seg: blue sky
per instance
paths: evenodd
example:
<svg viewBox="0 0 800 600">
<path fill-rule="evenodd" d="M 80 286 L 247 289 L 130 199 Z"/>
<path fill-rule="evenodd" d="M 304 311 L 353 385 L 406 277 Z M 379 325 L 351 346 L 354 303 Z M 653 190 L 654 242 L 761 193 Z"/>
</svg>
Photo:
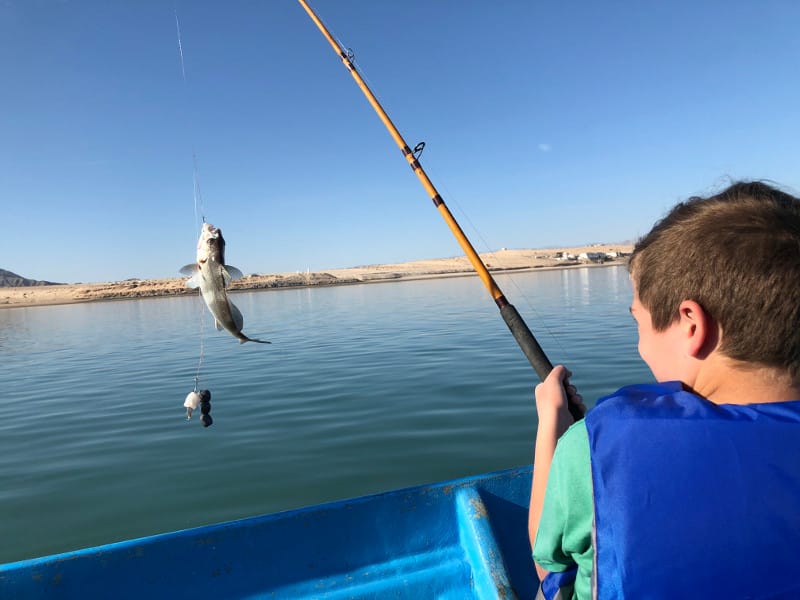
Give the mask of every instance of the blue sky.
<svg viewBox="0 0 800 600">
<path fill-rule="evenodd" d="M 179 267 L 193 260 L 198 227 L 194 212 L 192 150 L 196 152 L 205 216 L 227 237 L 227 260 L 245 272 L 280 273 L 460 255 L 461 251 L 389 136 L 342 65 L 295 0 L 212 1 L 0 0 L 0 215 L 0 266 L 28 277 L 68 282 L 176 276 Z M 310 0 L 339 41 L 354 50 L 357 65 L 410 145 L 426 141 L 422 164 L 478 250 L 556 246 L 636 238 L 679 199 L 716 190 L 733 178 L 766 178 L 799 192 L 800 124 L 798 73 L 800 66 L 800 3 L 792 1 L 736 2 L 559 2 L 532 0 Z M 187 80 L 182 79 L 175 23 L 176 9 L 180 22 Z"/>
</svg>

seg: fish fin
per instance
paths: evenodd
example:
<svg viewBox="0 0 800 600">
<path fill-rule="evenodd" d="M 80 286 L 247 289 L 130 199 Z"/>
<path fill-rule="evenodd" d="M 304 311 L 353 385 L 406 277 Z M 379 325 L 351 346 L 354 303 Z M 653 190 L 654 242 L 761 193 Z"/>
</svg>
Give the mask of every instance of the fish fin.
<svg viewBox="0 0 800 600">
<path fill-rule="evenodd" d="M 188 264 L 181 268 L 179 272 L 184 275 L 191 277 L 186 283 L 186 287 L 194 289 L 200 287 L 201 280 L 201 276 L 200 272 L 196 263 Z"/>
<path fill-rule="evenodd" d="M 230 280 L 235 280 L 242 279 L 244 276 L 241 271 L 237 268 L 231 265 L 224 265 L 224 269 L 227 273 Z"/>
<path fill-rule="evenodd" d="M 184 266 L 180 268 L 179 272 L 184 275 L 189 276 L 194 276 L 198 271 L 198 266 L 195 262 Z"/>
<path fill-rule="evenodd" d="M 186 287 L 193 289 L 199 288 L 201 283 L 201 277 L 198 271 L 196 274 L 186 281 Z"/>
<path fill-rule="evenodd" d="M 241 332 L 243 325 L 243 316 L 239 309 L 229 299 L 228 301 L 230 308 L 231 315 L 235 324 L 237 331 Z"/>
<path fill-rule="evenodd" d="M 215 319 L 214 324 L 215 327 L 217 331 L 222 331 L 223 329 L 222 325 Z"/>
</svg>

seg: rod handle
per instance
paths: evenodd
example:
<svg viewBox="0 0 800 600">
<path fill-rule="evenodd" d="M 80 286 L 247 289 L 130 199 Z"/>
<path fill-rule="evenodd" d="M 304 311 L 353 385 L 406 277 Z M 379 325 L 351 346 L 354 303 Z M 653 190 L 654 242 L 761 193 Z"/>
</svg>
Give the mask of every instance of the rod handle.
<svg viewBox="0 0 800 600">
<path fill-rule="evenodd" d="M 500 313 L 520 347 L 541 380 L 545 379 L 552 370 L 553 366 L 536 339 L 514 306 L 509 303 L 500 308 Z M 582 420 L 583 416 L 577 405 L 568 398 L 568 409 L 575 422 Z"/>
</svg>

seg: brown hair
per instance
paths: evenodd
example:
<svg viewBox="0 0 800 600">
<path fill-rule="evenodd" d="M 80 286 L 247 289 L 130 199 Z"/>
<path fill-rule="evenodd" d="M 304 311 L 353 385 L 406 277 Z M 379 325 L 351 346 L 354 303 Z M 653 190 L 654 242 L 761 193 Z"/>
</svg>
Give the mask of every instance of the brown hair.
<svg viewBox="0 0 800 600">
<path fill-rule="evenodd" d="M 653 328 L 664 331 L 678 316 L 678 305 L 684 300 L 695 300 L 722 329 L 721 352 L 732 359 L 786 370 L 796 383 L 800 372 L 800 199 L 761 182 L 740 182 L 709 198 L 694 197 L 677 205 L 636 244 L 629 267 L 640 301 L 651 312 Z"/>
</svg>

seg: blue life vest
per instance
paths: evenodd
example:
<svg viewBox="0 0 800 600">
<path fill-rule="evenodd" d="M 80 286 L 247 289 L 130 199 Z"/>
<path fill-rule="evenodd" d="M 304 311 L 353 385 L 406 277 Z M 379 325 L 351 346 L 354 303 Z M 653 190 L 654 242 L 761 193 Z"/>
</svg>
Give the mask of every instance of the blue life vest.
<svg viewBox="0 0 800 600">
<path fill-rule="evenodd" d="M 585 417 L 590 446 L 595 512 L 593 587 L 597 598 L 800 598 L 800 401 L 742 405 L 716 405 L 682 389 L 679 382 L 663 384 L 628 386 L 601 400 Z"/>
</svg>

